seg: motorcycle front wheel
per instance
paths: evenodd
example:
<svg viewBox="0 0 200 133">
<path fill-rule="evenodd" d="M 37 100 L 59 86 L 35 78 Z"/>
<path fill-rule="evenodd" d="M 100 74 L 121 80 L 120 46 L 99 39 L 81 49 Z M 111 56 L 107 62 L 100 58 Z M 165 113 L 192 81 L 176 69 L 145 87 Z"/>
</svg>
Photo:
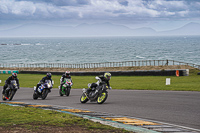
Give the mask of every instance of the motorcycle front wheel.
<svg viewBox="0 0 200 133">
<path fill-rule="evenodd" d="M 36 100 L 38 99 L 38 95 L 37 92 L 34 92 L 33 95 L 33 99 Z"/>
<path fill-rule="evenodd" d="M 101 104 L 105 102 L 108 96 L 108 92 L 106 91 L 107 92 L 103 92 L 98 96 L 97 101 L 98 104 Z"/>
<path fill-rule="evenodd" d="M 85 103 L 89 100 L 85 94 L 83 93 L 81 97 L 80 96 L 80 101 L 81 103 Z"/>
<path fill-rule="evenodd" d="M 42 100 L 44 100 L 47 96 L 49 92 L 49 90 L 48 89 L 44 89 L 42 93 Z"/>
<path fill-rule="evenodd" d="M 63 96 L 62 89 L 59 89 L 59 95 L 62 96 Z"/>
<path fill-rule="evenodd" d="M 69 87 L 67 87 L 66 92 L 66 96 L 69 96 L 71 88 Z"/>
<path fill-rule="evenodd" d="M 11 101 L 12 100 L 14 96 L 16 91 L 14 90 L 10 90 L 9 95 L 9 101 Z"/>
</svg>

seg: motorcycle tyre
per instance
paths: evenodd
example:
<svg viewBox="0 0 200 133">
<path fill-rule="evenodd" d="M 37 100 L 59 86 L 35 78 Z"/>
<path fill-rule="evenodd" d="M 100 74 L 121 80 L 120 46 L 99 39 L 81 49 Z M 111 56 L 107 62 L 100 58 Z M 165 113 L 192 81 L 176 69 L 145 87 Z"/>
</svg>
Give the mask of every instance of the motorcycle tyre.
<svg viewBox="0 0 200 133">
<path fill-rule="evenodd" d="M 7 100 L 4 93 L 3 95 L 2 93 L 2 100 L 5 101 Z"/>
<path fill-rule="evenodd" d="M 41 95 L 42 99 L 43 101 L 47 96 L 49 92 L 49 90 L 45 89 L 44 89 L 42 93 L 42 97 Z"/>
<path fill-rule="evenodd" d="M 61 91 L 63 90 L 59 89 L 59 95 L 62 96 L 63 96 L 62 92 Z"/>
<path fill-rule="evenodd" d="M 35 91 L 33 94 L 33 99 L 36 100 L 38 99 L 38 95 Z"/>
<path fill-rule="evenodd" d="M 80 98 L 80 102 L 83 103 L 85 103 L 89 100 L 84 93 L 83 93 Z"/>
<path fill-rule="evenodd" d="M 65 90 L 66 96 L 69 96 L 71 88 L 67 88 L 67 90 Z"/>
<path fill-rule="evenodd" d="M 101 104 L 105 102 L 108 96 L 108 92 L 106 90 L 105 92 L 101 92 L 103 93 L 99 96 L 98 95 L 97 102 L 99 104 Z M 104 94 L 104 98 L 102 100 L 102 94 Z"/>
<path fill-rule="evenodd" d="M 8 96 L 9 99 L 7 100 L 11 101 L 12 100 L 14 96 L 16 91 L 15 90 L 11 90 L 9 93 L 9 98 Z"/>
</svg>

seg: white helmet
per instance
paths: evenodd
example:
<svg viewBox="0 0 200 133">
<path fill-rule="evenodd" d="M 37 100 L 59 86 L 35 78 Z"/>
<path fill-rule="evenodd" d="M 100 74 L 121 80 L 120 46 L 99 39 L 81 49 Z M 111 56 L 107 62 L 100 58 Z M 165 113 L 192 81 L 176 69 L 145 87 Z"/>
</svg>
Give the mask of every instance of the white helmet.
<svg viewBox="0 0 200 133">
<path fill-rule="evenodd" d="M 69 76 L 70 75 L 70 71 L 66 71 L 65 74 L 65 76 Z"/>
</svg>

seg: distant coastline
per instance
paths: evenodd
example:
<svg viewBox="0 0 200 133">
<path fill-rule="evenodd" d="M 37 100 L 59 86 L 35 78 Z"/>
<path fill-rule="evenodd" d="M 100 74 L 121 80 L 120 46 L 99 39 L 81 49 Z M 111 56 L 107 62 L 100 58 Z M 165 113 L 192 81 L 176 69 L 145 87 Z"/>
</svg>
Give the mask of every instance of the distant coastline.
<svg viewBox="0 0 200 133">
<path fill-rule="evenodd" d="M 3 37 L 98 37 L 105 36 L 109 37 L 116 36 L 181 36 L 200 35 L 200 23 L 196 23 L 192 22 L 176 29 L 163 31 L 157 31 L 149 27 L 143 27 L 135 29 L 130 28 L 123 25 L 118 25 L 110 23 L 102 23 L 88 24 L 84 23 L 76 26 L 75 27 L 71 26 L 54 26 L 36 23 L 32 23 L 21 25 L 20 26 L 9 29 L 0 30 L 0 36 Z"/>
</svg>

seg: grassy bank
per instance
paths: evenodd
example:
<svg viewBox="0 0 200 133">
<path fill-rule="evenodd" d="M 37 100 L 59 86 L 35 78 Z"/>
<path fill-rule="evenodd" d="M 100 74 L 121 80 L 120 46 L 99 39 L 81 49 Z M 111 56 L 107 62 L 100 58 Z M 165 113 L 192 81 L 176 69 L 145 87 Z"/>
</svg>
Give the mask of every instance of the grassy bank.
<svg viewBox="0 0 200 133">
<path fill-rule="evenodd" d="M 200 91 L 200 75 L 196 74 L 200 71 L 196 69 L 192 69 L 189 76 L 182 76 L 178 77 L 174 76 L 112 76 L 110 83 L 113 89 L 126 89 L 135 90 L 133 89 L 140 90 L 166 90 L 187 91 Z M 45 75 L 37 74 L 18 74 L 18 77 L 20 81 L 20 86 L 23 87 L 28 87 L 33 88 Z M 95 76 L 72 76 L 72 77 L 74 83 L 73 88 L 87 88 L 87 84 L 89 83 L 96 82 Z M 56 88 L 59 86 L 60 80 L 61 75 L 52 75 L 52 79 L 54 80 L 54 88 Z M 11 75 L 9 74 L 0 74 L 0 80 L 2 80 L 2 82 L 0 86 L 4 86 L 4 81 Z M 171 79 L 171 85 L 165 85 L 166 81 L 166 77 Z"/>
<path fill-rule="evenodd" d="M 68 114 L 50 110 L 45 110 L 37 108 L 27 107 L 14 107 L 2 104 L 0 104 L 0 132 L 6 132 L 4 131 L 13 132 L 39 132 L 43 133 L 52 132 L 73 132 L 81 133 L 92 132 L 96 133 L 97 132 L 102 132 L 106 133 L 113 132 L 117 132 L 119 133 L 126 132 L 125 130 L 114 128 L 109 126 L 103 125 L 99 123 L 93 122 L 89 120 L 78 117 Z"/>
</svg>

